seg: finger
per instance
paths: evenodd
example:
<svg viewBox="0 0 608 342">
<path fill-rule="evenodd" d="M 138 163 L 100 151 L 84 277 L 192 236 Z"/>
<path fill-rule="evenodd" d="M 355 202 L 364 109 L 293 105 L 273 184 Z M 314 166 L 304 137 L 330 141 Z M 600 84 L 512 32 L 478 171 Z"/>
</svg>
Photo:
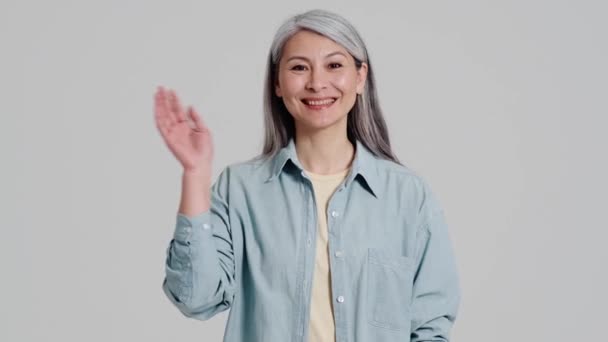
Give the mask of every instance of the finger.
<svg viewBox="0 0 608 342">
<path fill-rule="evenodd" d="M 177 119 L 172 112 L 171 105 L 169 97 L 170 93 L 169 89 L 162 88 L 164 89 L 161 89 L 161 108 L 164 116 L 169 125 L 170 126 L 175 125 L 173 124 L 177 123 Z"/>
<path fill-rule="evenodd" d="M 154 122 L 156 122 L 156 126 L 161 135 L 161 136 L 166 143 L 167 141 L 168 134 L 169 132 L 169 128 L 165 125 L 161 124 L 158 120 Z"/>
<path fill-rule="evenodd" d="M 207 128 L 203 120 L 198 114 L 192 106 L 189 106 L 188 110 L 190 117 L 194 123 L 196 131 L 205 131 L 208 129 Z"/>
<path fill-rule="evenodd" d="M 169 100 L 171 111 L 172 112 L 174 117 L 177 122 L 181 122 L 186 121 L 182 106 L 174 90 L 170 90 L 169 95 Z"/>
<path fill-rule="evenodd" d="M 168 129 L 172 121 L 168 118 L 168 113 L 165 107 L 165 102 L 163 98 L 162 90 L 159 90 L 155 95 L 155 118 L 158 125 L 164 127 Z"/>
<path fill-rule="evenodd" d="M 167 106 L 166 101 L 166 92 L 165 87 L 159 86 L 156 95 L 156 109 L 157 115 L 160 121 L 165 125 L 170 126 L 172 122 Z"/>
</svg>

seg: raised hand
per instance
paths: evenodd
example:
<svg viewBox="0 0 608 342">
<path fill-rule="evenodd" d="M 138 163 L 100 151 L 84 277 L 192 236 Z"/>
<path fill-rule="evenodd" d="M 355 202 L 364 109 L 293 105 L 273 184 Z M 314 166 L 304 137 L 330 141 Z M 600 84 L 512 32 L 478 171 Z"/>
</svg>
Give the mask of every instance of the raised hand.
<svg viewBox="0 0 608 342">
<path fill-rule="evenodd" d="M 211 177 L 213 154 L 213 145 L 211 133 L 201 118 L 191 105 L 185 110 L 180 103 L 175 91 L 159 86 L 155 95 L 155 119 L 156 125 L 167 146 L 183 167 L 185 173 L 200 174 Z M 188 118 L 192 121 L 193 127 L 188 123 Z"/>
</svg>

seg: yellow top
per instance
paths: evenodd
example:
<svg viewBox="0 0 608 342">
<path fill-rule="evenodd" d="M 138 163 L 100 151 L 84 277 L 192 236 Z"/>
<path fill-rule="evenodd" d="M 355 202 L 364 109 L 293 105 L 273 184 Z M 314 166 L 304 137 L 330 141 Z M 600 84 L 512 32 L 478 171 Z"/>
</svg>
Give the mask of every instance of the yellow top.
<svg viewBox="0 0 608 342">
<path fill-rule="evenodd" d="M 326 175 L 313 173 L 309 171 L 305 171 L 312 182 L 317 206 L 318 220 L 316 239 L 316 257 L 312 288 L 311 308 L 309 326 L 309 342 L 326 342 L 335 341 L 335 327 L 332 297 L 328 247 L 327 207 L 329 199 L 336 189 L 346 177 L 350 169 L 347 169 L 338 173 L 330 174 Z"/>
</svg>

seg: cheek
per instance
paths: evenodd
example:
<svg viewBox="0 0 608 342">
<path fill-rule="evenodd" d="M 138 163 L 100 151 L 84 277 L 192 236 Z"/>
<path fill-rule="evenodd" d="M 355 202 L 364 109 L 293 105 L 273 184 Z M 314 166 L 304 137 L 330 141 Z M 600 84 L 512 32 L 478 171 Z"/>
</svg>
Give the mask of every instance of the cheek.
<svg viewBox="0 0 608 342">
<path fill-rule="evenodd" d="M 351 92 L 356 92 L 356 78 L 355 78 L 350 75 L 340 75 L 334 79 L 334 86 L 340 90 L 343 94 L 345 96 L 349 96 Z"/>
<path fill-rule="evenodd" d="M 283 92 L 283 95 L 287 97 L 296 95 L 304 86 L 302 80 L 296 77 L 283 76 L 279 78 L 282 92 Z"/>
</svg>

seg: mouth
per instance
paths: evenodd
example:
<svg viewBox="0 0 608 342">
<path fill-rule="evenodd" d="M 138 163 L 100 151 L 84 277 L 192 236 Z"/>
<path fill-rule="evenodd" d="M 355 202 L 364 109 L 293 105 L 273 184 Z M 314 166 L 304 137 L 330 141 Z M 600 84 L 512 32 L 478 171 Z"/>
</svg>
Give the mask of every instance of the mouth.
<svg viewBox="0 0 608 342">
<path fill-rule="evenodd" d="M 328 98 L 316 99 L 309 98 L 303 99 L 301 100 L 304 105 L 308 108 L 314 110 L 319 110 L 331 107 L 337 100 L 337 98 L 331 97 L 326 97 Z"/>
</svg>

